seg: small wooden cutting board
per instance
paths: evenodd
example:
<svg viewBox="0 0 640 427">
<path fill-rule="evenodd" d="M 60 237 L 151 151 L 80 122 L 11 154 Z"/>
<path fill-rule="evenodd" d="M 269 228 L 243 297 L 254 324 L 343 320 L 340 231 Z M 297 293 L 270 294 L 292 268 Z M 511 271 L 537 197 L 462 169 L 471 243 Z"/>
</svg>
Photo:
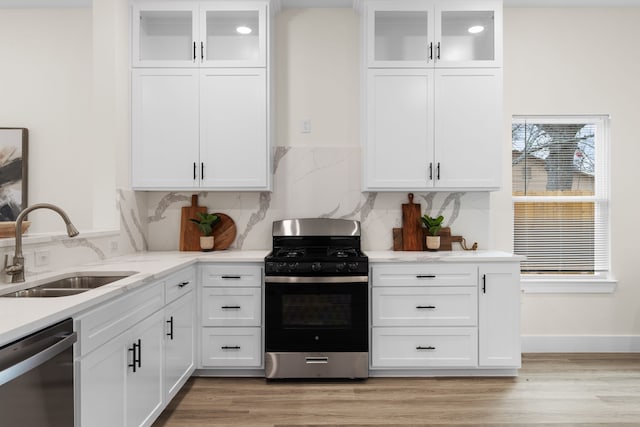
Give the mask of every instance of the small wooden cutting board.
<svg viewBox="0 0 640 427">
<path fill-rule="evenodd" d="M 201 251 L 199 238 L 201 234 L 196 224 L 192 223 L 189 219 L 193 218 L 197 219 L 197 212 L 206 213 L 207 209 L 205 206 L 198 206 L 198 195 L 193 194 L 191 200 L 191 206 L 182 207 L 181 217 L 179 249 L 181 251 Z"/>
<path fill-rule="evenodd" d="M 413 201 L 414 197 L 413 193 L 409 193 L 408 196 L 409 200 L 409 204 L 402 204 L 402 234 L 403 250 L 408 251 L 421 251 L 423 248 L 423 237 L 421 222 L 421 208 L 420 204 L 414 204 Z"/>
<path fill-rule="evenodd" d="M 232 218 L 225 214 L 221 213 L 214 213 L 220 217 L 220 221 L 214 225 L 213 231 L 214 241 L 214 250 L 223 250 L 228 248 L 234 241 L 236 237 L 237 231 L 236 225 Z"/>
</svg>

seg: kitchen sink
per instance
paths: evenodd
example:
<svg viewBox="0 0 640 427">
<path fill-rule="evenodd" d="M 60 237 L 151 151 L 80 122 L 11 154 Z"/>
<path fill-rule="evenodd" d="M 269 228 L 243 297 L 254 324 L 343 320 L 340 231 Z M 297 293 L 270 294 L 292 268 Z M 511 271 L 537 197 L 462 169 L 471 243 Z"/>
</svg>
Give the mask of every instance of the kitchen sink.
<svg viewBox="0 0 640 427">
<path fill-rule="evenodd" d="M 35 297 L 60 297 L 74 295 L 94 289 L 130 276 L 137 272 L 120 272 L 116 273 L 106 272 L 81 272 L 77 273 L 72 273 L 43 284 L 30 288 L 2 295 L 0 297 L 26 298 Z"/>
</svg>

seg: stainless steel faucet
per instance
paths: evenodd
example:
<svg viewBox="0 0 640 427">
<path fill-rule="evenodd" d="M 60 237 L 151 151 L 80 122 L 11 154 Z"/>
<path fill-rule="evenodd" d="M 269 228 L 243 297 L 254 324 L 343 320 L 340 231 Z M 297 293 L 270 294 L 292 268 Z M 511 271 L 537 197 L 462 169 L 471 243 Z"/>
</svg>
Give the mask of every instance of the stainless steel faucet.
<svg viewBox="0 0 640 427">
<path fill-rule="evenodd" d="M 60 208 L 54 205 L 46 203 L 39 204 L 36 204 L 26 208 L 20 212 L 16 220 L 15 241 L 15 252 L 12 265 L 8 265 L 8 259 L 9 255 L 7 254 L 5 258 L 5 273 L 11 276 L 11 283 L 25 282 L 24 267 L 24 259 L 22 249 L 22 223 L 25 216 L 30 212 L 36 209 L 43 208 L 51 209 L 59 214 L 65 222 L 68 236 L 73 237 L 77 236 L 79 232 L 71 222 L 67 214 Z"/>
</svg>

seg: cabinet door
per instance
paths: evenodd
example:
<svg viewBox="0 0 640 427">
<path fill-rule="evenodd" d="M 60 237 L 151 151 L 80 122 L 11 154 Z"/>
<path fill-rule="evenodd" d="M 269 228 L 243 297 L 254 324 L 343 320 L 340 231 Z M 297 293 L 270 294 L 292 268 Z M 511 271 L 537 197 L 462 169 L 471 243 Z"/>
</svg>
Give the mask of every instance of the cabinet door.
<svg viewBox="0 0 640 427">
<path fill-rule="evenodd" d="M 126 367 L 128 363 L 126 347 L 126 338 L 121 335 L 101 346 L 80 361 L 80 421 L 78 425 L 85 426 L 106 427 L 125 426 L 125 394 L 127 374 Z"/>
<path fill-rule="evenodd" d="M 125 366 L 127 379 L 126 384 L 126 426 L 133 426 L 150 425 L 161 411 L 163 402 L 163 392 L 162 388 L 163 366 L 162 352 L 163 348 L 163 311 L 161 310 L 152 315 L 130 330 L 128 334 L 127 353 L 128 362 Z M 136 361 L 133 360 L 134 351 L 129 351 L 135 343 L 139 344 L 136 353 Z M 127 365 L 136 363 L 135 371 Z"/>
<path fill-rule="evenodd" d="M 263 2 L 241 1 L 243 2 L 225 2 L 203 3 L 200 9 L 200 51 L 202 67 L 266 67 L 267 25 L 267 5 Z"/>
<path fill-rule="evenodd" d="M 519 263 L 510 263 L 506 264 L 483 264 L 479 268 L 479 365 L 487 367 L 520 367 L 521 363 L 520 336 L 520 294 Z"/>
<path fill-rule="evenodd" d="M 137 189 L 187 189 L 197 187 L 200 164 L 198 154 L 199 134 L 199 109 L 198 102 L 199 78 L 197 70 L 179 69 L 139 69 L 132 72 L 132 188 Z"/>
<path fill-rule="evenodd" d="M 367 5 L 366 17 L 367 63 L 369 67 L 420 67 L 433 66 L 434 56 L 434 45 L 433 2 L 425 1 L 389 1 L 385 2 L 378 2 Z"/>
<path fill-rule="evenodd" d="M 194 369 L 194 292 L 191 291 L 169 305 L 165 310 L 165 379 L 164 383 L 166 402 L 171 400 L 190 376 Z"/>
<path fill-rule="evenodd" d="M 435 32 L 436 36 L 435 49 L 435 67 L 502 67 L 502 1 L 443 1 L 436 3 L 435 16 Z"/>
<path fill-rule="evenodd" d="M 206 188 L 243 189 L 265 189 L 268 185 L 267 99 L 266 95 L 267 85 L 265 69 L 210 69 L 201 71 L 201 85 L 200 110 L 201 114 L 200 139 L 201 162 L 203 167 L 201 186 Z"/>
<path fill-rule="evenodd" d="M 499 189 L 501 176 L 500 170 L 502 131 L 501 119 L 502 109 L 502 71 L 498 69 L 479 69 L 436 69 L 435 86 L 435 157 L 436 161 L 435 170 L 436 187 L 456 189 L 474 188 L 481 189 Z"/>
<path fill-rule="evenodd" d="M 415 69 L 369 69 L 368 74 L 366 133 L 366 155 L 365 188 L 369 190 L 384 189 L 422 189 L 433 186 L 433 108 L 434 104 L 433 83 L 433 70 Z"/>
<path fill-rule="evenodd" d="M 194 2 L 170 2 L 153 1 L 149 2 L 137 2 L 133 5 L 132 14 L 132 67 L 192 67 L 197 66 L 200 60 L 199 55 L 197 17 L 198 5 Z"/>
</svg>

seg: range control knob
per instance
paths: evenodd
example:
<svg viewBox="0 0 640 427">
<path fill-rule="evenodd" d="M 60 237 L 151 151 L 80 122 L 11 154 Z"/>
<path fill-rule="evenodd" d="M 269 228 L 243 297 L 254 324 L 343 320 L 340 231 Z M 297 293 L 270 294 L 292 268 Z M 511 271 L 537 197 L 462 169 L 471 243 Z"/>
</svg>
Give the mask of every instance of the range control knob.
<svg viewBox="0 0 640 427">
<path fill-rule="evenodd" d="M 359 265 L 357 262 L 352 262 L 348 264 L 348 267 L 349 271 L 354 271 L 358 269 Z"/>
<path fill-rule="evenodd" d="M 336 264 L 336 270 L 337 272 L 341 272 L 345 270 L 347 268 L 347 264 L 343 262 L 341 263 Z"/>
<path fill-rule="evenodd" d="M 278 272 L 284 272 L 286 269 L 286 263 L 282 262 L 280 262 L 275 265 L 275 271 Z"/>
<path fill-rule="evenodd" d="M 317 272 L 321 270 L 322 268 L 322 266 L 320 262 L 313 262 L 311 266 L 312 271 Z"/>
<path fill-rule="evenodd" d="M 288 264 L 288 271 L 291 272 L 295 271 L 297 269 L 298 265 L 298 263 L 297 262 L 293 263 L 293 262 Z"/>
</svg>

